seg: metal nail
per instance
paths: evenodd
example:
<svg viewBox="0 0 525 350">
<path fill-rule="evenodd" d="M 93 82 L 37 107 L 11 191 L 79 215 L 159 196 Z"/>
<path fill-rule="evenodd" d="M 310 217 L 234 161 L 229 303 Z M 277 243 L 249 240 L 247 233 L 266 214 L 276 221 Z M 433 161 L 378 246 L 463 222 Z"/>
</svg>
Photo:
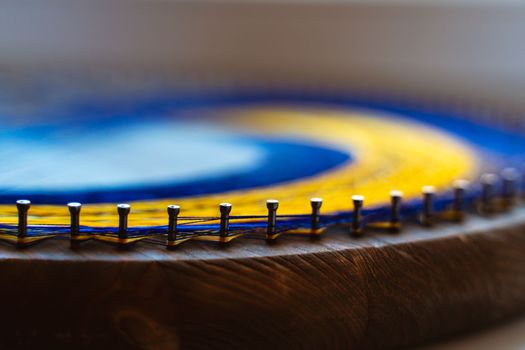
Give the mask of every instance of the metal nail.
<svg viewBox="0 0 525 350">
<path fill-rule="evenodd" d="M 314 234 L 319 228 L 320 216 L 320 210 L 322 206 L 323 201 L 322 198 L 311 198 L 310 201 L 312 210 L 311 217 L 311 229 Z"/>
<path fill-rule="evenodd" d="M 81 203 L 76 202 L 72 202 L 67 204 L 69 210 L 70 216 L 70 234 L 73 236 L 79 235 L 80 227 L 80 219 Z"/>
<path fill-rule="evenodd" d="M 267 234 L 267 236 L 275 235 L 276 231 L 276 223 L 277 211 L 279 204 L 278 200 L 272 199 L 266 200 L 266 204 L 268 211 Z"/>
<path fill-rule="evenodd" d="M 393 190 L 390 192 L 391 202 L 391 206 L 390 223 L 394 226 L 398 225 L 400 222 L 400 213 L 402 197 L 403 197 L 403 192 L 402 192 L 398 190 Z"/>
<path fill-rule="evenodd" d="M 170 242 L 174 242 L 176 241 L 177 229 L 177 224 L 178 216 L 180 212 L 180 206 L 176 205 L 169 205 L 167 206 L 168 218 L 168 224 L 167 241 Z"/>
<path fill-rule="evenodd" d="M 29 200 L 21 199 L 23 200 L 17 200 L 16 203 L 17 208 L 18 212 L 18 230 L 17 237 L 21 238 L 27 236 L 28 213 L 31 203 Z"/>
<path fill-rule="evenodd" d="M 229 203 L 222 203 L 219 205 L 220 213 L 220 233 L 219 233 L 221 237 L 225 237 L 228 235 L 229 227 L 229 215 L 232 209 L 232 205 Z"/>
<path fill-rule="evenodd" d="M 482 175 L 480 179 L 481 184 L 482 188 L 481 199 L 481 207 L 482 211 L 486 213 L 490 213 L 494 211 L 494 205 L 493 201 L 494 193 L 494 187 L 497 180 L 497 175 L 491 173 L 487 173 Z"/>
<path fill-rule="evenodd" d="M 119 218 L 118 239 L 127 239 L 128 237 L 127 229 L 128 227 L 128 216 L 130 212 L 130 205 L 128 204 L 118 204 L 117 207 Z"/>
<path fill-rule="evenodd" d="M 464 209 L 465 193 L 469 185 L 469 181 L 462 179 L 458 179 L 453 182 L 453 200 L 452 211 L 458 216 L 457 219 L 461 220 L 463 215 Z"/>
<path fill-rule="evenodd" d="M 506 168 L 501 172 L 502 184 L 502 197 L 504 201 L 505 206 L 509 208 L 513 206 L 516 202 L 517 198 L 517 183 L 518 173 L 516 169 L 512 168 Z"/>
<path fill-rule="evenodd" d="M 354 208 L 353 209 L 352 218 L 351 233 L 355 235 L 357 234 L 361 234 L 361 217 L 364 200 L 364 197 L 361 195 L 353 195 L 352 198 Z"/>
<path fill-rule="evenodd" d="M 433 224 L 433 215 L 434 217 L 433 208 L 433 199 L 435 192 L 435 188 L 432 186 L 422 186 L 423 202 L 423 209 L 421 217 L 421 223 L 426 226 L 429 226 Z"/>
</svg>

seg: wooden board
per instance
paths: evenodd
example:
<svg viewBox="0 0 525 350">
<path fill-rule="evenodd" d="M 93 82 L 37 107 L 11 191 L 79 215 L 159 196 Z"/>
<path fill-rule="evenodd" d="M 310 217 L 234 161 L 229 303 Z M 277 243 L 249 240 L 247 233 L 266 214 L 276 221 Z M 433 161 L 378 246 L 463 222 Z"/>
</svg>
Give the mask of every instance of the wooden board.
<svg viewBox="0 0 525 350">
<path fill-rule="evenodd" d="M 97 347 L 158 349 L 251 348 L 342 348 L 346 349 L 389 348 L 418 344 L 491 324 L 525 311 L 525 208 L 519 208 L 511 214 L 489 218 L 472 217 L 463 225 L 440 225 L 434 228 L 408 227 L 399 234 L 368 233 L 364 238 L 350 238 L 345 227 L 335 227 L 319 241 L 298 237 L 281 237 L 277 244 L 269 245 L 258 239 L 244 239 L 226 247 L 193 242 L 175 251 L 167 251 L 157 246 L 140 245 L 127 252 L 96 242 L 88 242 L 78 250 L 69 250 L 67 241 L 47 241 L 37 247 L 21 250 L 5 245 L 0 246 L 2 315 L 3 323 L 0 344 L 11 347 L 38 347 L 69 348 L 73 344 L 90 348 Z"/>
</svg>

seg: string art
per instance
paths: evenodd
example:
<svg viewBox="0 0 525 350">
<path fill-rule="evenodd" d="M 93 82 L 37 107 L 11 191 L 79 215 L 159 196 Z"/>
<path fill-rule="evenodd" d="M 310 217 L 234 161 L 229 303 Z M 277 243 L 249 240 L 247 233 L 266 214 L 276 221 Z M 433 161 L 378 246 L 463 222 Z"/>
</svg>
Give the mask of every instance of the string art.
<svg viewBox="0 0 525 350">
<path fill-rule="evenodd" d="M 372 100 L 360 97 L 307 94 L 227 91 L 214 93 L 161 95 L 134 101 L 76 102 L 14 122 L 9 115 L 3 116 L 4 130 L 0 136 L 2 158 L 6 160 L 0 180 L 0 240 L 23 247 L 51 238 L 69 240 L 74 248 L 87 240 L 95 240 L 127 247 L 139 242 L 171 247 L 190 241 L 230 242 L 243 235 L 273 241 L 285 234 L 319 237 L 332 225 L 347 225 L 351 235 L 362 235 L 368 230 L 400 231 L 403 223 L 413 221 L 428 225 L 441 220 L 462 221 L 464 211 L 474 211 L 486 214 L 510 209 L 518 197 L 517 170 L 524 162 L 525 140 L 521 128 L 494 127 L 485 116 L 468 111 Z"/>
</svg>

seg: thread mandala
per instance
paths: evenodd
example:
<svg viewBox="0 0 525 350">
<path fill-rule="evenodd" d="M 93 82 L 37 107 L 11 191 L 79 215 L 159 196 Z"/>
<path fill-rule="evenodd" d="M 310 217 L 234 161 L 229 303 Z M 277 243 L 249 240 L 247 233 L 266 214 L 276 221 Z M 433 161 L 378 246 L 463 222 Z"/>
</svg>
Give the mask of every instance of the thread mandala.
<svg viewBox="0 0 525 350">
<path fill-rule="evenodd" d="M 427 225 L 439 220 L 460 221 L 465 210 L 488 212 L 508 210 L 516 200 L 519 185 L 517 171 L 523 163 L 525 140 L 521 128 L 495 127 L 477 113 L 394 102 L 368 101 L 363 98 L 285 93 L 251 92 L 218 92 L 188 95 L 168 94 L 131 101 L 75 102 L 19 120 L 5 114 L 1 119 L 5 127 L 0 139 L 4 170 L 0 176 L 0 240 L 24 246 L 50 238 L 69 239 L 73 245 L 90 239 L 126 246 L 141 241 L 173 247 L 190 240 L 212 241 L 226 243 L 245 234 L 273 241 L 282 234 L 321 236 L 331 224 L 349 225 L 351 234 L 363 234 L 365 229 L 399 231 L 404 221 L 418 221 Z"/>
</svg>

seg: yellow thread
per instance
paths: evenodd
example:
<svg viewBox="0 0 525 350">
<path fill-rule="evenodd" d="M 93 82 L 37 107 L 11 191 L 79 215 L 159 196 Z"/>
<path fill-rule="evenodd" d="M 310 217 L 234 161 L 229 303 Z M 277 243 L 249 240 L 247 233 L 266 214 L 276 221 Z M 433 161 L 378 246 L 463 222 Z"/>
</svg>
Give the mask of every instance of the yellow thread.
<svg viewBox="0 0 525 350">
<path fill-rule="evenodd" d="M 400 223 L 382 222 L 378 222 L 376 223 L 372 223 L 366 224 L 366 228 L 377 229 L 397 230 L 398 230 L 401 228 L 401 224 Z"/>
<path fill-rule="evenodd" d="M 233 240 L 234 239 L 242 236 L 242 234 L 237 234 L 233 235 L 230 235 L 225 237 L 217 236 L 206 235 L 200 236 L 195 236 L 194 238 L 190 238 L 193 239 L 191 240 L 216 242 L 227 243 Z"/>
<path fill-rule="evenodd" d="M 6 234 L 0 234 L 0 240 L 2 240 L 14 243 L 23 244 L 33 243 L 34 242 L 39 241 L 57 236 L 55 235 L 36 236 L 32 237 L 20 237 L 20 238 L 14 235 Z"/>
<path fill-rule="evenodd" d="M 112 236 L 98 235 L 93 235 L 93 238 L 96 240 L 113 243 L 124 244 L 128 244 L 140 241 L 145 239 L 149 237 L 146 236 L 136 237 L 132 238 L 128 238 L 124 239 Z"/>
<path fill-rule="evenodd" d="M 474 152 L 462 142 L 431 127 L 404 119 L 382 118 L 376 114 L 363 112 L 355 113 L 337 110 L 304 108 L 273 108 L 266 107 L 224 111 L 228 114 L 227 121 L 247 132 L 258 135 L 317 143 L 353 154 L 354 161 L 343 164 L 333 169 L 311 177 L 276 185 L 186 198 L 175 198 L 133 202 L 128 224 L 132 226 L 166 225 L 165 207 L 172 203 L 180 204 L 183 212 L 193 216 L 216 216 L 218 212 L 217 204 L 226 201 L 232 203 L 234 215 L 266 215 L 265 201 L 269 198 L 280 199 L 280 214 L 302 214 L 309 211 L 309 197 L 320 197 L 324 198 L 323 213 L 351 210 L 350 194 L 359 193 L 365 195 L 367 206 L 385 204 L 389 201 L 388 192 L 394 188 L 403 191 L 407 199 L 419 197 L 422 184 L 433 184 L 438 190 L 448 186 L 456 178 L 473 178 L 477 172 L 478 165 Z M 115 207 L 113 203 L 83 205 L 81 220 L 83 225 L 100 227 L 117 225 L 118 219 Z M 48 205 L 35 205 L 31 208 L 29 220 L 31 224 L 67 224 L 70 218 L 66 206 Z M 0 223 L 16 224 L 16 209 L 14 205 L 0 205 Z"/>
<path fill-rule="evenodd" d="M 71 235 L 70 238 L 71 240 L 76 241 L 83 241 L 88 240 L 94 237 L 92 236 L 94 235 Z"/>
<path fill-rule="evenodd" d="M 191 240 L 193 238 L 191 237 L 187 237 L 189 238 L 179 239 L 178 239 L 174 241 L 167 241 L 166 244 L 168 246 L 176 246 L 187 241 Z"/>
<path fill-rule="evenodd" d="M 289 235 L 307 235 L 320 236 L 324 233 L 326 229 L 323 227 L 324 228 L 319 228 L 315 230 L 309 229 L 311 228 L 298 229 L 294 229 L 287 231 L 283 232 L 284 234 Z"/>
<path fill-rule="evenodd" d="M 269 240 L 274 240 L 276 239 L 284 233 L 285 232 L 280 232 L 282 233 L 268 234 L 266 235 L 266 239 Z"/>
</svg>

